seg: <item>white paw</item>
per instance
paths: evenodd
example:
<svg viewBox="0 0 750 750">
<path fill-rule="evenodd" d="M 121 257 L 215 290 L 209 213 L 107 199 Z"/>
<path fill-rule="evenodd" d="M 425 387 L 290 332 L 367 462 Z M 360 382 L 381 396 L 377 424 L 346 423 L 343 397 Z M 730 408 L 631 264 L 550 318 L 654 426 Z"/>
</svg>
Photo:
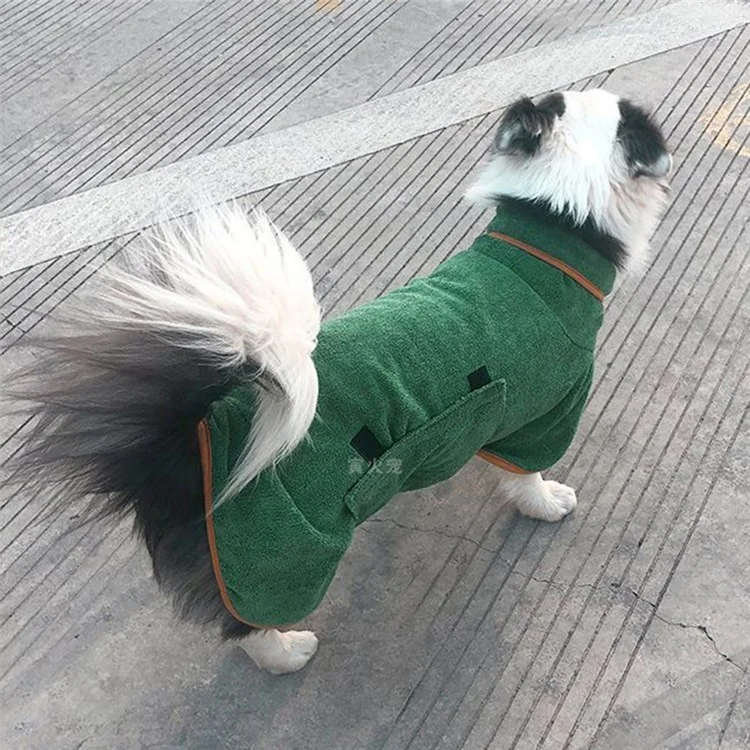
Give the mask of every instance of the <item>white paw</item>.
<svg viewBox="0 0 750 750">
<path fill-rule="evenodd" d="M 253 660 L 258 667 L 276 675 L 285 674 L 298 671 L 303 668 L 317 651 L 319 641 L 316 635 L 310 631 L 293 631 L 281 632 L 274 629 L 270 629 L 251 634 L 240 645 Z"/>
<path fill-rule="evenodd" d="M 281 671 L 275 673 L 279 674 L 297 671 L 306 665 L 317 651 L 320 642 L 314 632 L 310 631 L 289 631 L 281 634 L 284 641 L 285 653 L 285 657 L 282 661 L 282 667 Z"/>
<path fill-rule="evenodd" d="M 575 509 L 577 502 L 576 494 L 574 489 L 566 485 L 551 480 L 547 480 L 542 483 L 543 487 L 541 492 L 531 500 L 527 498 L 523 505 L 519 504 L 519 509 L 524 515 L 549 522 L 558 522 Z"/>
</svg>

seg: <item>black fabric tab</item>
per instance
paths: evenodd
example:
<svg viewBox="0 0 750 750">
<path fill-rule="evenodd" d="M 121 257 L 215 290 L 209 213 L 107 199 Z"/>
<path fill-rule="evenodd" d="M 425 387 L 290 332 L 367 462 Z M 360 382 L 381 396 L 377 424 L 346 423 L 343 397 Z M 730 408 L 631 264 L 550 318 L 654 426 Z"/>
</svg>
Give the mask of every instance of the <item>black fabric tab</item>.
<svg viewBox="0 0 750 750">
<path fill-rule="evenodd" d="M 368 462 L 372 462 L 383 454 L 385 450 L 371 430 L 365 426 L 351 440 L 352 447 Z"/>
<path fill-rule="evenodd" d="M 468 375 L 468 379 L 470 390 L 473 391 L 478 389 L 490 383 L 491 379 L 486 366 L 483 366 Z"/>
</svg>

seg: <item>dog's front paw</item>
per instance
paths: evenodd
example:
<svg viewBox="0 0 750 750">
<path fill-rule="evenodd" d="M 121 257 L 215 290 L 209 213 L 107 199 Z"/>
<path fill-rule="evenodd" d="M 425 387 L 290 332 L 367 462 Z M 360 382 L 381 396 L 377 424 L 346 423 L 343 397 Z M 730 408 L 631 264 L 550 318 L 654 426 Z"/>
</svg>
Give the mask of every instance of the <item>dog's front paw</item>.
<svg viewBox="0 0 750 750">
<path fill-rule="evenodd" d="M 295 672 L 303 668 L 317 651 L 319 641 L 317 637 L 312 631 L 291 631 L 283 632 L 273 629 L 254 632 L 243 641 L 240 645 L 253 660 L 258 667 L 276 675 L 285 674 Z"/>
<path fill-rule="evenodd" d="M 575 509 L 577 502 L 576 494 L 574 489 L 566 485 L 551 480 L 547 480 L 542 483 L 542 490 L 532 501 L 528 501 L 518 508 L 526 516 L 549 522 L 558 522 Z"/>
</svg>

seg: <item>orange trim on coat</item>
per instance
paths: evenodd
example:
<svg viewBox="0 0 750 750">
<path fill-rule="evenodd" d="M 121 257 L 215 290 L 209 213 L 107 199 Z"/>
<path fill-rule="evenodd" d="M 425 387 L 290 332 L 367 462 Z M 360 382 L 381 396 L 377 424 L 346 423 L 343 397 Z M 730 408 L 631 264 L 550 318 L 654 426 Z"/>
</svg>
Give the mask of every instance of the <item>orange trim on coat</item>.
<svg viewBox="0 0 750 750">
<path fill-rule="evenodd" d="M 512 473 L 523 475 L 533 474 L 537 472 L 531 472 L 520 468 L 516 466 L 496 455 L 484 450 L 479 450 L 476 455 L 498 467 Z"/>
<path fill-rule="evenodd" d="M 197 432 L 202 473 L 206 529 L 212 567 L 222 602 L 231 615 L 240 622 L 255 628 L 261 627 L 244 619 L 238 614 L 231 601 L 221 572 L 218 555 L 213 517 L 212 459 L 209 428 L 206 420 L 201 420 L 198 425 Z"/>
<path fill-rule="evenodd" d="M 576 282 L 598 300 L 602 303 L 605 297 L 604 292 L 580 272 L 563 261 L 538 249 L 512 237 L 498 232 L 487 232 L 487 236 L 500 240 L 517 248 L 558 269 L 564 274 Z"/>
</svg>

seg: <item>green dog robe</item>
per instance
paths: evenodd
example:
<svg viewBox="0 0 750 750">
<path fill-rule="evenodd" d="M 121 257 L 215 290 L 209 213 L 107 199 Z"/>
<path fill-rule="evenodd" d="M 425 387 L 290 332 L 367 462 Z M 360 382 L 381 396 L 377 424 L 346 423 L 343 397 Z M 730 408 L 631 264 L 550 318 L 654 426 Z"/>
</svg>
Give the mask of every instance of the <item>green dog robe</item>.
<svg viewBox="0 0 750 750">
<path fill-rule="evenodd" d="M 212 510 L 212 498 L 219 495 L 240 455 L 250 429 L 254 401 L 251 387 L 238 388 L 214 404 L 199 431 L 212 562 L 224 603 L 236 618 L 261 627 L 294 624 L 314 610 L 322 599 L 358 525 L 381 508 L 398 492 L 419 489 L 449 478 L 478 453 L 511 471 L 534 472 L 548 468 L 564 454 L 575 433 L 592 381 L 594 343 L 603 318 L 602 298 L 613 286 L 615 268 L 584 241 L 559 225 L 532 223 L 516 209 L 502 207 L 484 234 L 468 249 L 444 262 L 430 275 L 323 324 L 314 358 L 320 381 L 318 412 L 306 439 L 273 469 L 266 470 L 240 495 Z"/>
</svg>

